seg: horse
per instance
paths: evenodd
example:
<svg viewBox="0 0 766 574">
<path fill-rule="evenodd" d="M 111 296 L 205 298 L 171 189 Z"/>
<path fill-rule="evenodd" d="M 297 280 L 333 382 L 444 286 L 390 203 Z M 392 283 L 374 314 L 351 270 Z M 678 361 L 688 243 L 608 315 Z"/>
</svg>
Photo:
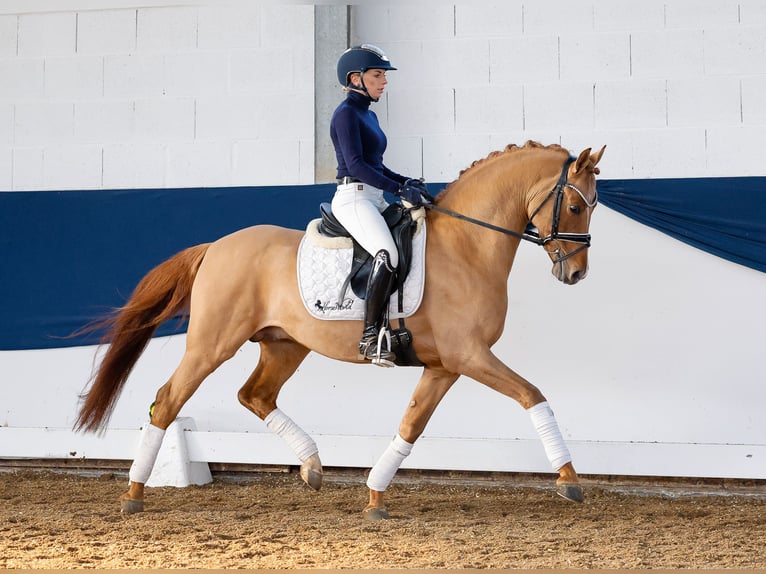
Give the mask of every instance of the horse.
<svg viewBox="0 0 766 574">
<path fill-rule="evenodd" d="M 428 237 L 425 254 L 425 278 L 421 306 L 407 319 L 414 351 L 423 368 L 395 438 L 368 474 L 369 501 L 361 514 L 370 521 L 389 518 L 383 494 L 445 394 L 460 376 L 467 376 L 517 401 L 528 412 L 553 470 L 558 473 L 555 492 L 569 501 L 582 502 L 585 495 L 550 405 L 539 389 L 503 363 L 490 349 L 503 333 L 508 302 L 507 283 L 518 246 L 525 239 L 543 247 L 552 263 L 552 275 L 564 284 L 573 285 L 584 279 L 588 270 L 589 224 L 597 202 L 596 177 L 606 145 L 593 154 L 590 147 L 573 157 L 564 147 L 529 141 L 522 146 L 511 144 L 473 163 L 424 207 Z M 301 463 L 300 477 L 317 491 L 322 483 L 322 467 L 315 441 L 277 406 L 278 393 L 311 350 L 336 360 L 360 363 L 357 346 L 362 328 L 358 320 L 323 321 L 310 316 L 300 300 L 295 261 L 304 231 L 269 225 L 256 225 L 178 252 L 146 274 L 124 305 L 91 326 L 104 332 L 102 343 L 109 345 L 83 391 L 74 430 L 93 433 L 104 429 L 131 371 L 160 323 L 180 316 L 188 319 L 186 346 L 182 360 L 166 383 L 159 388 L 130 471 L 128 489 L 120 498 L 122 513 L 143 512 L 145 487 L 166 429 L 207 376 L 250 341 L 260 344 L 259 361 L 238 393 L 238 400 L 287 442 Z"/>
</svg>

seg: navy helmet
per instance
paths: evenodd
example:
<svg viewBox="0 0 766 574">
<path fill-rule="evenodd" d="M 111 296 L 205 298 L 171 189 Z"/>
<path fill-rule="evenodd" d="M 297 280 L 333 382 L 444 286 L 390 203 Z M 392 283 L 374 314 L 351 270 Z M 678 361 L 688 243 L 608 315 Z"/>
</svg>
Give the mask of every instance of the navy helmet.
<svg viewBox="0 0 766 574">
<path fill-rule="evenodd" d="M 371 69 L 396 70 L 392 65 L 385 53 L 379 48 L 370 44 L 362 44 L 348 49 L 340 56 L 337 66 L 337 74 L 339 83 L 345 88 L 349 85 L 349 75 L 356 72 L 362 74 L 367 70 Z"/>
</svg>

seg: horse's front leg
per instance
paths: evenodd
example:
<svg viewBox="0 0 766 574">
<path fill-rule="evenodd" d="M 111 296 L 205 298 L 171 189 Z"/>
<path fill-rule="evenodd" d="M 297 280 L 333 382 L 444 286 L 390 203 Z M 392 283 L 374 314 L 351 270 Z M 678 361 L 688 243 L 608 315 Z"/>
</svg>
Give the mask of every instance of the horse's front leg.
<svg viewBox="0 0 766 574">
<path fill-rule="evenodd" d="M 568 449 L 564 441 L 554 414 L 543 394 L 533 385 L 508 367 L 491 352 L 488 348 L 470 354 L 471 359 L 462 366 L 462 373 L 517 401 L 526 409 L 541 440 L 547 457 L 553 469 L 558 472 L 557 493 L 565 499 L 576 502 L 583 502 L 583 492 Z"/>
<path fill-rule="evenodd" d="M 562 436 L 553 412 L 547 401 L 544 400 L 527 409 L 533 424 L 543 444 L 546 455 L 553 469 L 560 473 L 557 482 L 557 493 L 565 499 L 575 502 L 584 502 L 583 489 L 579 483 L 579 479 L 572 463 L 571 456 Z"/>
<path fill-rule="evenodd" d="M 424 430 L 434 411 L 443 397 L 459 376 L 449 372 L 426 367 L 415 389 L 400 425 L 398 434 L 392 441 L 369 473 L 367 484 L 369 491 L 369 503 L 362 513 L 366 520 L 381 520 L 389 517 L 384 502 L 384 493 L 404 459 L 408 456 L 414 443 Z"/>
</svg>

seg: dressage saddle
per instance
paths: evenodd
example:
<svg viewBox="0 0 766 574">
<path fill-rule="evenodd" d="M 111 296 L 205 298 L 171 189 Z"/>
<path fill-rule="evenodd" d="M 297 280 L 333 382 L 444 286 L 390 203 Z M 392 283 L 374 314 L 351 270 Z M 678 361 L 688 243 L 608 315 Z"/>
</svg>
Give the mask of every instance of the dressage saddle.
<svg viewBox="0 0 766 574">
<path fill-rule="evenodd" d="M 330 237 L 344 237 L 351 238 L 353 243 L 353 255 L 351 271 L 345 281 L 341 291 L 339 300 L 343 300 L 346 289 L 350 286 L 355 295 L 361 299 L 365 299 L 368 279 L 371 270 L 373 257 L 363 249 L 332 213 L 330 202 L 324 202 L 320 204 L 321 221 L 318 228 L 320 234 Z M 397 277 L 393 284 L 391 293 L 398 289 L 400 294 L 410 270 L 413 255 L 412 240 L 418 223 L 412 219 L 411 210 L 397 202 L 389 205 L 382 214 L 390 230 L 399 254 L 399 263 L 397 269 Z"/>
<path fill-rule="evenodd" d="M 363 249 L 332 213 L 331 204 L 327 202 L 320 203 L 321 221 L 318 228 L 320 234 L 330 237 L 346 237 L 352 239 L 353 251 L 351 271 L 341 287 L 339 300 L 343 300 L 349 285 L 357 298 L 365 299 L 368 279 L 372 266 L 373 257 Z M 398 308 L 401 312 L 403 305 L 403 287 L 411 267 L 413 253 L 412 240 L 417 227 L 417 221 L 413 220 L 410 209 L 397 202 L 390 205 L 383 211 L 383 216 L 390 230 L 399 254 L 399 261 L 396 278 L 393 282 L 391 293 L 398 290 Z M 405 325 L 404 318 L 399 319 L 399 326 L 396 330 L 390 327 L 387 315 L 384 320 L 391 336 L 391 349 L 396 355 L 395 363 L 399 366 L 423 366 L 412 348 L 412 335 Z"/>
</svg>

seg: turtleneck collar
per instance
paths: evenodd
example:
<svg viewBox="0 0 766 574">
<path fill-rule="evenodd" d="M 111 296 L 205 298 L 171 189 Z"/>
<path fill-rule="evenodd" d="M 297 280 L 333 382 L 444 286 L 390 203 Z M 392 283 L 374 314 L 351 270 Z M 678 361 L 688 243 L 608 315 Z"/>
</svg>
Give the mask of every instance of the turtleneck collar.
<svg viewBox="0 0 766 574">
<path fill-rule="evenodd" d="M 350 102 L 356 106 L 361 108 L 368 109 L 371 103 L 372 103 L 372 99 L 368 95 L 359 93 L 354 91 L 347 91 L 347 98 Z"/>
</svg>

